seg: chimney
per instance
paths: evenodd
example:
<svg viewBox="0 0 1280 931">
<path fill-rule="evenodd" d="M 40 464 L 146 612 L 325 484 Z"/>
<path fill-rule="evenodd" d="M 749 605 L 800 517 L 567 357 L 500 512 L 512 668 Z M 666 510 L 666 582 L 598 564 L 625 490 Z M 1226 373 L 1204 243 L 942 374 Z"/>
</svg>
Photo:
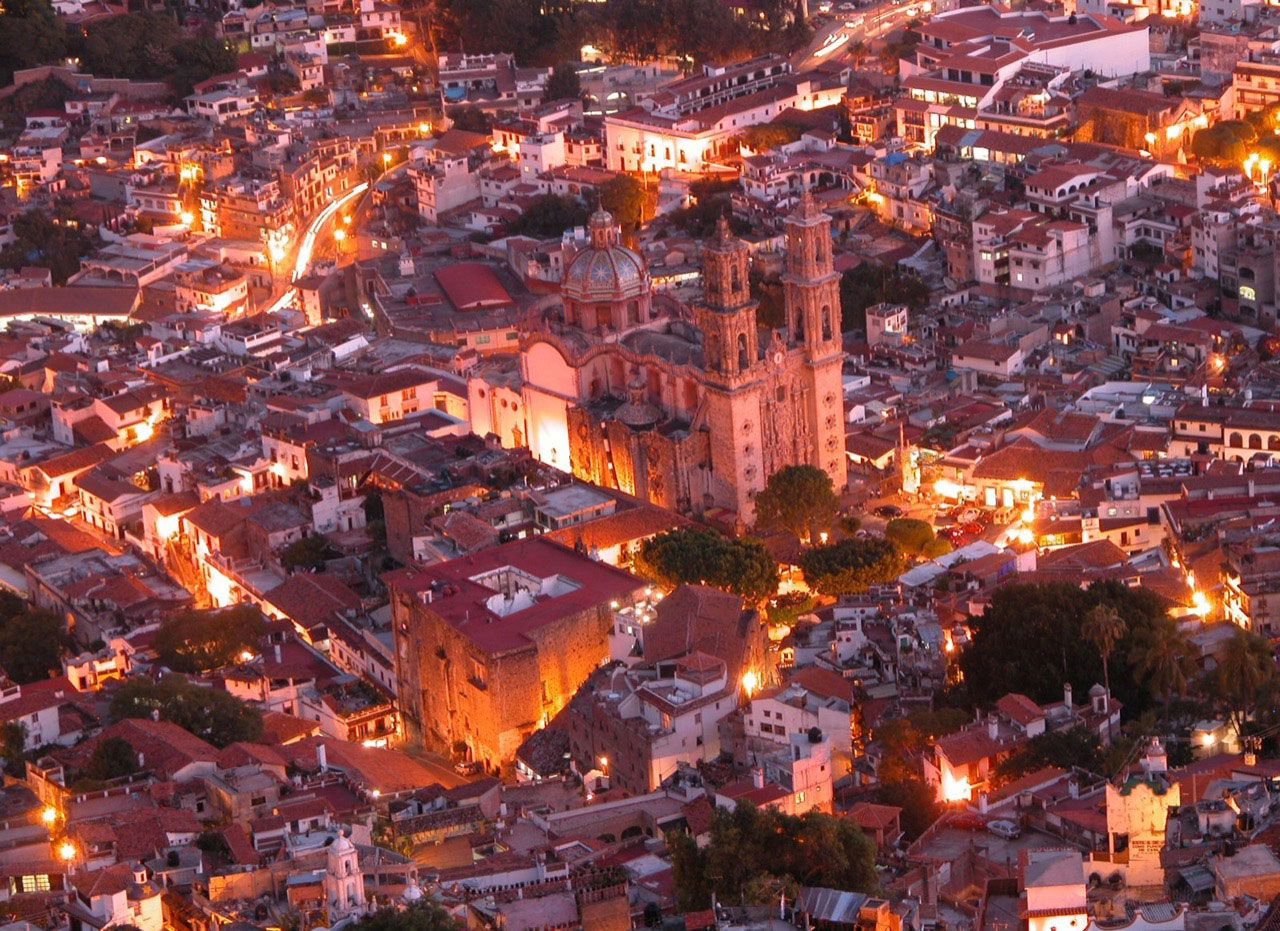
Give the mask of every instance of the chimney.
<svg viewBox="0 0 1280 931">
<path fill-rule="evenodd" d="M 327 772 L 327 760 L 326 747 L 322 742 L 316 745 L 316 756 L 318 767 L 321 772 Z"/>
<path fill-rule="evenodd" d="M 1063 698 L 1064 704 L 1068 712 L 1072 712 L 1074 708 L 1072 687 L 1070 682 L 1065 682 L 1063 688 Z"/>
<path fill-rule="evenodd" d="M 764 773 L 763 769 L 759 767 L 752 768 L 751 775 L 753 788 L 760 789 L 764 787 Z"/>
<path fill-rule="evenodd" d="M 998 740 L 999 736 L 999 723 L 997 717 L 993 714 L 988 717 L 987 724 L 988 735 L 993 740 Z"/>
<path fill-rule="evenodd" d="M 282 663 L 282 655 L 281 646 L 278 642 L 274 646 L 274 658 L 276 663 Z"/>
<path fill-rule="evenodd" d="M 1080 790 L 1079 780 L 1077 776 L 1073 774 L 1068 781 L 1069 794 L 1071 798 L 1078 798 Z"/>
<path fill-rule="evenodd" d="M 988 793 L 984 791 L 980 793 L 978 798 L 979 810 L 982 815 L 988 813 L 989 803 Z"/>
</svg>

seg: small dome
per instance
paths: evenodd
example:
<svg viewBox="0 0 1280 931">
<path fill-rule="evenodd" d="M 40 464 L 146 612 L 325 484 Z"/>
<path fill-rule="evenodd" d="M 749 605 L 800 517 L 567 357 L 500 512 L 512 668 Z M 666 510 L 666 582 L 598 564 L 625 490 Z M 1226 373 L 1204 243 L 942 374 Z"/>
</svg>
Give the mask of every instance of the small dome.
<svg viewBox="0 0 1280 931">
<path fill-rule="evenodd" d="M 663 414 L 660 408 L 646 400 L 643 383 L 633 383 L 628 390 L 628 400 L 618 407 L 614 414 L 616 420 L 634 429 L 641 430 L 651 429 L 663 419 Z"/>
<path fill-rule="evenodd" d="M 629 299 L 641 296 L 649 290 L 649 275 L 643 258 L 636 252 L 620 244 L 617 230 L 611 215 L 604 211 L 598 211 L 591 217 L 589 226 L 591 243 L 574 258 L 565 272 L 562 281 L 562 292 L 566 297 L 583 302 L 606 302 Z"/>
<path fill-rule="evenodd" d="M 417 902 L 422 899 L 424 894 L 420 888 L 416 883 L 411 882 L 406 888 L 402 897 L 404 902 L 409 903 Z"/>
</svg>

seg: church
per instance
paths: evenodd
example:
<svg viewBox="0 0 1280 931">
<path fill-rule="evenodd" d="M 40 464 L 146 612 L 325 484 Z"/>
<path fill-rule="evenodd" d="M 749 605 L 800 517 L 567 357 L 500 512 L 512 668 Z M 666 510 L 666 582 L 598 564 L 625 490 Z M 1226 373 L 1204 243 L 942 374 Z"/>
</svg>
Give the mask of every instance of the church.
<svg viewBox="0 0 1280 931">
<path fill-rule="evenodd" d="M 760 333 L 748 280 L 749 256 L 746 244 L 732 235 L 724 219 L 703 250 L 704 295 L 687 316 L 656 311 L 648 269 L 642 257 L 622 244 L 612 216 L 598 211 L 590 220 L 590 244 L 574 257 L 562 277 L 562 317 L 523 337 L 521 344 L 522 397 L 528 445 L 536 458 L 594 484 L 616 489 L 679 512 L 749 527 L 754 517 L 754 496 L 775 471 L 792 464 L 811 464 L 827 471 L 839 491 L 846 483 L 842 397 L 839 277 L 833 268 L 829 217 L 806 195 L 785 222 L 784 329 Z"/>
</svg>

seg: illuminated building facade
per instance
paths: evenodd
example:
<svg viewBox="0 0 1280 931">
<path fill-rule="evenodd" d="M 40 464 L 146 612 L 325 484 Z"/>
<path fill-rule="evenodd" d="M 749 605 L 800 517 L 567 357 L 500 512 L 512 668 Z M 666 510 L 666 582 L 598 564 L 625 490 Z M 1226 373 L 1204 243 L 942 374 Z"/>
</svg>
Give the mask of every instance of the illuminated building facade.
<svg viewBox="0 0 1280 931">
<path fill-rule="evenodd" d="M 692 308 L 693 321 L 654 312 L 648 271 L 639 255 L 619 244 L 611 216 L 599 212 L 591 220 L 591 245 L 573 260 L 563 278 L 564 321 L 525 338 L 522 348 L 523 395 L 529 445 L 535 457 L 584 479 L 684 513 L 724 512 L 747 524 L 753 516 L 753 497 L 770 475 L 788 464 L 812 464 L 829 473 L 838 491 L 845 485 L 838 277 L 832 266 L 830 219 L 805 195 L 798 210 L 785 220 L 787 254 L 784 277 L 786 329 L 760 335 L 748 281 L 749 258 L 746 245 L 732 236 L 724 223 L 704 249 L 704 298 Z"/>
<path fill-rule="evenodd" d="M 641 580 L 542 537 L 534 537 L 498 546 L 427 568 L 405 568 L 386 577 L 391 590 L 400 712 L 409 738 L 455 751 L 464 748 L 466 757 L 495 768 L 512 759 L 523 740 L 554 717 L 609 654 L 608 638 L 616 609 L 634 603 L 645 588 Z"/>
</svg>

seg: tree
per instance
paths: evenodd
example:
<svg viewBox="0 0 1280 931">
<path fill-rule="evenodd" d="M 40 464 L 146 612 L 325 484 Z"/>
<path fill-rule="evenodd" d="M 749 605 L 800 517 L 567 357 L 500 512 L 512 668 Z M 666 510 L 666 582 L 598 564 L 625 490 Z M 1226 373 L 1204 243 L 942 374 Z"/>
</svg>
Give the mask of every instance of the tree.
<svg viewBox="0 0 1280 931">
<path fill-rule="evenodd" d="M 748 602 L 757 603 L 777 592 L 779 581 L 777 565 L 764 547 L 758 541 L 746 539 L 732 539 L 710 530 L 691 528 L 679 528 L 652 537 L 641 544 L 634 557 L 634 568 L 637 573 L 667 587 L 674 587 L 682 583 L 703 584 L 741 595 Z"/>
<path fill-rule="evenodd" d="M 911 518 L 895 518 L 888 521 L 883 536 L 899 547 L 906 556 L 913 557 L 935 558 L 950 551 L 951 547 L 948 541 L 938 538 L 931 524 L 923 520 Z"/>
<path fill-rule="evenodd" d="M 444 909 L 436 903 L 424 900 L 420 900 L 404 908 L 388 907 L 381 908 L 349 926 L 354 931 L 464 931 L 465 925 L 454 918 Z"/>
<path fill-rule="evenodd" d="M 1097 734 L 1082 726 L 1049 731 L 1034 737 L 997 766 L 997 776 L 1002 780 L 1010 781 L 1046 767 L 1056 767 L 1064 769 L 1078 767 L 1097 774 L 1104 768 L 1100 742 Z"/>
<path fill-rule="evenodd" d="M 177 725 L 216 746 L 223 747 L 236 741 L 256 741 L 261 737 L 263 724 L 260 712 L 225 691 L 196 685 L 180 675 L 170 674 L 158 681 L 142 678 L 129 679 L 118 687 L 110 702 L 110 716 L 117 721 L 129 718 L 148 718 L 158 711 L 161 719 Z"/>
<path fill-rule="evenodd" d="M 4 761 L 3 766 L 5 773 L 16 778 L 22 777 L 25 773 L 26 731 L 25 727 L 21 722 L 11 721 L 0 725 L 0 755 Z"/>
<path fill-rule="evenodd" d="M 8 595 L 0 604 L 0 666 L 16 683 L 25 684 L 44 680 L 61 670 L 61 655 L 67 639 L 61 618 L 52 612 L 28 606 L 19 599 Z M 17 613 L 9 613 L 17 602 Z"/>
<path fill-rule="evenodd" d="M 487 113 L 478 107 L 467 106 L 451 110 L 448 115 L 455 129 L 466 131 L 487 134 L 492 130 L 492 120 Z"/>
<path fill-rule="evenodd" d="M 831 477 L 823 470 L 811 465 L 792 465 L 784 467 L 771 475 L 756 498 L 756 528 L 768 531 L 787 531 L 803 541 L 815 539 L 820 532 L 831 528 L 838 514 L 839 502 Z"/>
<path fill-rule="evenodd" d="M 1244 159 L 1250 145 L 1258 138 L 1257 130 L 1249 123 L 1243 120 L 1223 120 L 1208 128 L 1198 131 L 1192 139 L 1191 146 L 1192 153 L 1199 159 L 1221 162 L 1238 163 Z"/>
<path fill-rule="evenodd" d="M 877 775 L 881 781 L 895 783 L 918 779 L 921 774 L 921 757 L 940 738 L 955 732 L 970 722 L 971 716 L 962 709 L 944 707 L 935 710 L 927 709 L 913 711 L 905 717 L 891 719 L 879 725 L 874 732 L 874 739 L 881 749 L 881 761 Z"/>
<path fill-rule="evenodd" d="M 169 77 L 177 95 L 184 97 L 190 94 L 194 85 L 214 76 L 235 70 L 238 58 L 236 52 L 224 41 L 212 35 L 202 35 L 179 41 L 172 50 L 177 66 Z"/>
<path fill-rule="evenodd" d="M 222 609 L 181 611 L 165 621 L 155 636 L 154 646 L 162 664 L 177 672 L 186 673 L 206 672 L 234 663 L 243 651 L 256 653 L 266 632 L 266 623 L 259 609 L 250 603 Z"/>
<path fill-rule="evenodd" d="M 1082 626 L 1081 633 L 1096 649 L 1102 661 L 1104 686 L 1109 694 L 1111 689 L 1109 661 L 1117 645 L 1124 637 L 1127 631 L 1127 626 L 1114 607 L 1108 604 L 1098 604 L 1089 611 Z M 1108 732 L 1110 735 L 1110 723 L 1108 719 Z"/>
<path fill-rule="evenodd" d="M 556 66 L 546 85 L 543 98 L 544 102 L 571 99 L 580 99 L 582 95 L 581 82 L 577 71 L 572 64 L 566 62 Z"/>
<path fill-rule="evenodd" d="M 587 208 L 574 197 L 552 194 L 545 194 L 534 198 L 518 219 L 509 225 L 507 231 L 511 235 L 525 235 L 540 239 L 559 238 L 566 230 L 586 225 L 589 215 Z"/>
<path fill-rule="evenodd" d="M 92 246 L 88 236 L 81 230 L 68 224 L 54 223 L 51 217 L 42 210 L 36 209 L 23 214 L 13 221 L 13 230 L 16 240 L 0 250 L 0 267 L 15 269 L 25 266 L 48 268 L 55 284 L 63 284 L 69 276 L 79 271 L 81 258 L 91 250 Z"/>
<path fill-rule="evenodd" d="M 6 0 L 0 13 L 0 82 L 7 84 L 12 82 L 14 71 L 54 62 L 66 56 L 68 36 L 67 28 L 47 0 Z"/>
<path fill-rule="evenodd" d="M 1159 623 L 1148 626 L 1139 632 L 1129 653 L 1135 673 L 1148 683 L 1155 693 L 1161 695 L 1165 713 L 1169 711 L 1173 696 L 1185 694 L 1192 671 L 1192 650 L 1189 640 L 1175 622 L 1166 617 Z"/>
<path fill-rule="evenodd" d="M 814 885 L 871 893 L 878 890 L 874 845 L 851 821 L 814 810 L 798 817 L 741 803 L 732 812 L 719 808 L 714 809 L 707 847 L 700 851 L 689 837 L 675 834 L 669 836 L 678 907 L 685 911 L 709 907 L 712 889 L 720 903 L 744 904 L 798 885 Z"/>
<path fill-rule="evenodd" d="M 123 738 L 112 736 L 104 739 L 97 744 L 83 773 L 85 777 L 98 781 L 105 782 L 135 774 L 139 768 L 137 755 L 132 746 Z"/>
<path fill-rule="evenodd" d="M 896 546 L 883 538 L 849 538 L 829 545 L 812 547 L 801 554 L 799 564 L 809 587 L 827 595 L 857 594 L 865 591 L 870 585 L 892 581 L 906 569 L 905 562 Z"/>
<path fill-rule="evenodd" d="M 799 140 L 804 128 L 791 123 L 776 121 L 771 123 L 749 126 L 736 136 L 738 144 L 757 152 L 762 152 L 780 147 Z"/>
<path fill-rule="evenodd" d="M 868 261 L 843 273 L 840 283 L 840 294 L 843 331 L 866 330 L 865 312 L 868 307 L 880 303 L 906 304 L 913 313 L 919 313 L 928 303 L 930 293 L 928 285 L 916 272 L 900 265 L 888 266 Z"/>
<path fill-rule="evenodd" d="M 304 569 L 317 571 L 325 568 L 327 560 L 338 555 L 325 537 L 320 534 L 312 534 L 290 544 L 281 551 L 280 563 L 287 570 Z"/>
<path fill-rule="evenodd" d="M 92 21 L 86 25 L 82 56 L 85 69 L 95 75 L 135 79 L 162 80 L 173 74 L 179 65 L 175 50 L 183 38 L 181 30 L 174 18 L 166 14 L 147 12 L 135 12 L 106 17 Z"/>
<path fill-rule="evenodd" d="M 1216 696 L 1227 709 L 1230 721 L 1238 735 L 1243 736 L 1247 724 L 1263 704 L 1274 698 L 1279 683 L 1275 659 L 1267 642 L 1257 635 L 1238 628 L 1225 646 L 1209 679 L 1209 694 Z"/>
<path fill-rule="evenodd" d="M 644 222 L 646 209 L 646 193 L 639 181 L 629 174 L 618 174 L 599 187 L 599 203 L 601 208 L 608 211 L 625 231 L 632 232 L 639 228 Z"/>
<path fill-rule="evenodd" d="M 1166 604 L 1150 590 L 1113 583 L 1096 583 L 1086 590 L 1070 583 L 1012 584 L 997 589 L 985 613 L 970 620 L 974 638 L 958 658 L 964 681 L 951 689 L 951 701 L 971 708 L 991 705 L 1008 692 L 1021 692 L 1040 704 L 1060 699 L 1065 682 L 1080 696 L 1104 679 L 1101 658 L 1096 648 L 1083 634 L 1084 621 L 1092 608 L 1101 603 L 1112 605 L 1128 627 L 1109 663 L 1113 690 L 1130 715 L 1150 708 L 1159 693 L 1153 691 L 1149 679 L 1135 672 L 1132 656 L 1134 644 L 1155 625 L 1169 625 Z"/>
</svg>

